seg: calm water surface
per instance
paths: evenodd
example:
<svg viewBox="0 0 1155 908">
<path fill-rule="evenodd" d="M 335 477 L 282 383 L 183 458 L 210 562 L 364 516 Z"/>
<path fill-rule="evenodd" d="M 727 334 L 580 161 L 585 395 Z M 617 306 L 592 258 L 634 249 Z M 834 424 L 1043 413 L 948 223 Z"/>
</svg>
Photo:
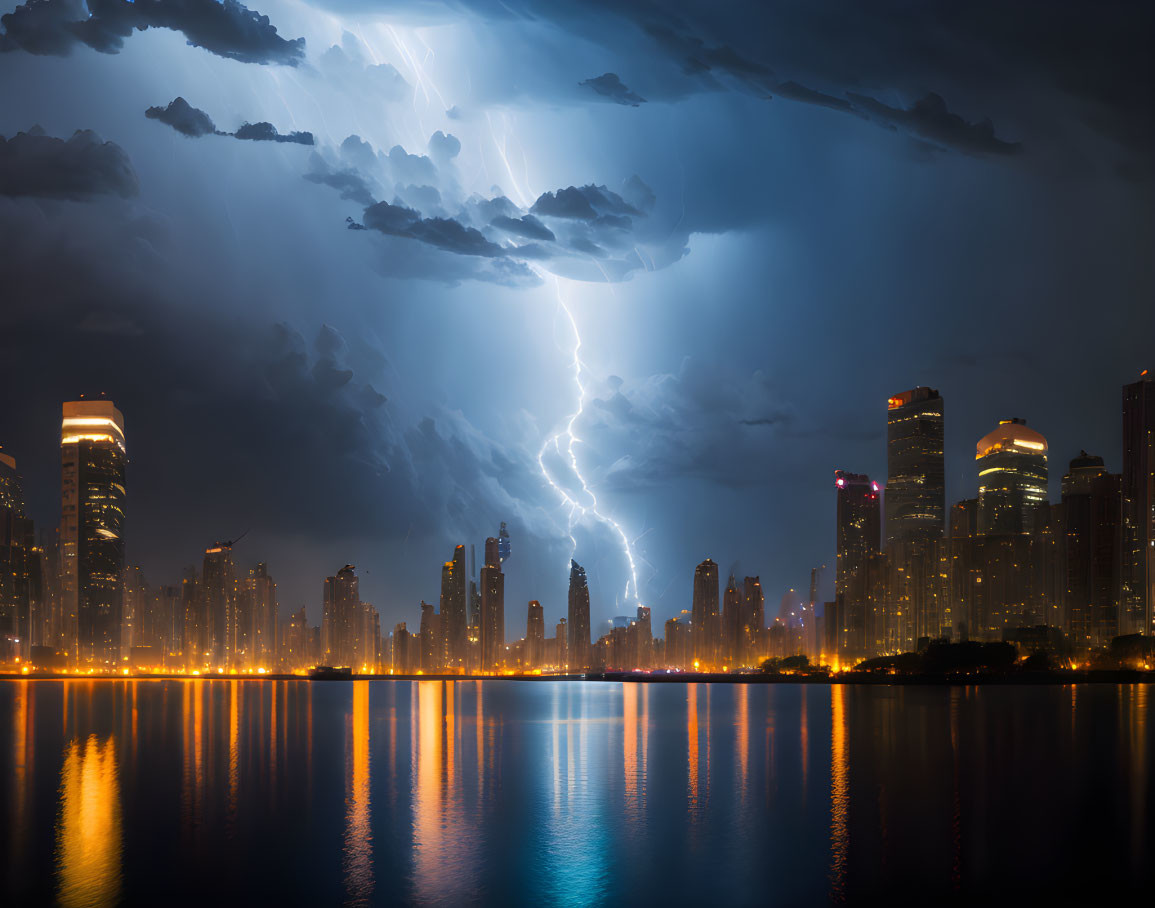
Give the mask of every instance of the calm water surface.
<svg viewBox="0 0 1155 908">
<path fill-rule="evenodd" d="M 912 904 L 1151 903 L 1155 831 L 1151 768 L 1155 747 L 1144 686 L 937 687 L 519 682 L 0 681 L 0 904 L 293 904 L 822 905 L 830 902 Z"/>
</svg>

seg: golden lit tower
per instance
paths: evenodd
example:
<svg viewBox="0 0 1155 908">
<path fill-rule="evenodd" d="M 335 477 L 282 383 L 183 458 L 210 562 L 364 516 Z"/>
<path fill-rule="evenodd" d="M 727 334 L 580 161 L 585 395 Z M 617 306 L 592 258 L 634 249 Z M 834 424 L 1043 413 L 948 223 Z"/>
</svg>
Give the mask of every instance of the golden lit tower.
<svg viewBox="0 0 1155 908">
<path fill-rule="evenodd" d="M 978 531 L 980 535 L 1015 535 L 1029 533 L 1033 530 L 1036 507 L 1047 501 L 1047 441 L 1040 433 L 1027 427 L 1025 419 L 1014 418 L 1001 420 L 998 426 L 979 441 L 976 450 L 979 483 L 978 494 Z"/>
<path fill-rule="evenodd" d="M 123 595 L 126 451 L 123 416 L 110 401 L 104 400 L 64 402 L 61 435 L 62 479 L 62 511 L 60 532 L 65 641 L 74 659 L 95 668 L 112 667 L 120 660 L 120 627 Z"/>
</svg>

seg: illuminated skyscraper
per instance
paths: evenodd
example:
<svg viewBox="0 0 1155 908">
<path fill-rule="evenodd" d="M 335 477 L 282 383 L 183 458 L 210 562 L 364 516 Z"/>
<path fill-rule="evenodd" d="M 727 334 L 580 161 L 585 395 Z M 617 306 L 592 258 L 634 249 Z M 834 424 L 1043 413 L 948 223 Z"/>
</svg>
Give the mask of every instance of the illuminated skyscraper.
<svg viewBox="0 0 1155 908">
<path fill-rule="evenodd" d="M 1120 633 L 1155 634 L 1155 384 L 1145 369 L 1139 380 L 1123 387 L 1123 453 L 1122 470 L 1123 520 Z"/>
<path fill-rule="evenodd" d="M 567 656 L 570 669 L 576 671 L 585 671 L 590 665 L 590 599 L 585 569 L 571 559 L 571 569 L 568 594 L 568 637 Z"/>
<path fill-rule="evenodd" d="M 442 670 L 445 650 L 442 631 L 442 620 L 443 616 L 438 614 L 436 608 L 433 604 L 422 601 L 420 605 L 420 615 L 421 667 L 425 673 L 434 673 Z"/>
<path fill-rule="evenodd" d="M 235 566 L 231 556 L 231 543 L 217 542 L 205 550 L 200 587 L 200 595 L 203 611 L 207 617 L 209 648 L 211 655 L 211 667 L 220 668 L 232 667 L 238 627 L 237 614 L 238 609 Z"/>
<path fill-rule="evenodd" d="M 764 594 L 758 576 L 746 576 L 743 582 L 743 614 L 746 650 L 741 664 L 748 665 L 755 664 L 761 651 L 765 629 Z"/>
<path fill-rule="evenodd" d="M 693 644 L 693 658 L 700 663 L 700 667 L 704 669 L 713 667 L 718 651 L 720 633 L 719 610 L 719 576 L 717 564 L 708 558 L 696 566 L 694 578 L 691 629 Z"/>
<path fill-rule="evenodd" d="M 743 635 L 743 623 L 742 618 L 743 598 L 733 574 L 730 574 L 723 596 L 723 607 L 721 619 L 722 631 L 721 647 L 718 658 L 727 666 L 736 666 L 742 657 L 743 649 L 741 642 Z"/>
<path fill-rule="evenodd" d="M 1061 514 L 1065 530 L 1065 552 L 1061 562 L 1066 567 L 1065 601 L 1069 638 L 1076 651 L 1105 647 L 1118 632 L 1120 580 L 1121 476 L 1108 473 L 1101 458 L 1082 452 L 1070 464 L 1069 472 L 1063 477 Z"/>
<path fill-rule="evenodd" d="M 325 665 L 355 667 L 360 670 L 361 644 L 359 638 L 363 623 L 363 611 L 359 596 L 359 583 L 353 565 L 346 565 L 334 575 L 325 579 L 323 594 L 323 607 L 321 633 L 322 659 Z"/>
<path fill-rule="evenodd" d="M 1036 508 L 1047 500 L 1047 442 L 1041 434 L 1027 427 L 1024 419 L 1015 418 L 1000 421 L 999 425 L 978 442 L 976 450 L 979 483 L 978 494 L 978 531 L 980 535 L 1018 535 L 1032 532 Z"/>
<path fill-rule="evenodd" d="M 480 630 L 481 668 L 486 671 L 496 670 L 503 663 L 505 640 L 504 607 L 504 576 L 501 569 L 497 538 L 490 537 L 485 541 L 486 563 L 481 572 L 481 605 Z"/>
<path fill-rule="evenodd" d="M 888 471 L 885 506 L 885 535 L 887 544 L 916 540 L 939 539 L 944 536 L 945 514 L 944 444 L 944 403 L 937 390 L 918 387 L 889 397 L 887 419 L 887 451 Z"/>
<path fill-rule="evenodd" d="M 511 541 L 507 529 L 506 524 L 503 520 L 500 525 L 499 534 L 497 538 L 498 548 L 498 555 L 501 563 L 508 561 L 511 556 Z"/>
<path fill-rule="evenodd" d="M 112 667 L 119 659 L 121 613 L 123 602 L 126 449 L 123 417 L 110 400 L 81 401 L 63 403 L 61 438 L 62 474 L 61 558 L 65 644 L 78 661 L 97 667 Z"/>
<path fill-rule="evenodd" d="M 440 611 L 443 626 L 448 666 L 459 671 L 468 665 L 469 651 L 469 624 L 467 611 L 465 550 L 463 545 L 457 545 L 454 550 L 453 559 L 444 563 L 441 584 Z"/>
<path fill-rule="evenodd" d="M 532 669 L 540 667 L 543 661 L 544 651 L 544 618 L 542 606 L 538 600 L 532 600 L 528 602 L 525 644 L 525 660 L 527 667 Z"/>
<path fill-rule="evenodd" d="M 30 642 L 33 602 L 38 599 L 37 590 L 38 557 L 34 543 L 33 521 L 25 515 L 23 494 L 14 458 L 0 450 L 0 662 L 27 658 Z"/>
<path fill-rule="evenodd" d="M 264 667 L 268 669 L 274 667 L 277 651 L 278 611 L 275 582 L 268 572 L 267 565 L 262 562 L 251 569 L 244 583 L 244 590 L 247 602 L 246 615 L 247 621 L 243 631 L 245 639 L 245 667 L 253 668 Z"/>
<path fill-rule="evenodd" d="M 867 612 L 870 598 L 868 565 L 871 557 L 879 553 L 881 542 L 881 528 L 880 497 L 877 483 L 872 482 L 867 475 L 840 471 L 835 471 L 836 501 L 836 535 L 835 618 L 838 628 L 835 638 L 840 655 L 860 657 L 867 655 L 867 630 L 871 617 Z"/>
</svg>

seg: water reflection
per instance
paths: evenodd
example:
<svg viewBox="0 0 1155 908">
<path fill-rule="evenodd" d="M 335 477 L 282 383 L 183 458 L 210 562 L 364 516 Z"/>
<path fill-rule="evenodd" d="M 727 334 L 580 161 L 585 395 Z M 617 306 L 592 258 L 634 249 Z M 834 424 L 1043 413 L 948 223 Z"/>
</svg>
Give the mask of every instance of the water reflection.
<svg viewBox="0 0 1155 908">
<path fill-rule="evenodd" d="M 194 682 L 0 682 L 0 904 L 201 904 L 232 903 L 397 904 L 760 904 L 880 901 L 917 891 L 927 904 L 1144 902 L 1155 873 L 1155 795 L 1150 766 L 1154 741 L 1146 686 L 971 688 L 441 681 L 325 683 L 206 680 Z M 1024 883 L 1023 868 L 1049 868 Z"/>
<path fill-rule="evenodd" d="M 98 906 L 114 903 L 120 893 L 122 842 L 121 810 L 115 739 L 111 736 L 101 739 L 93 733 L 83 742 L 74 740 L 68 747 L 61 776 L 59 817 L 57 826 L 58 900 L 63 906 Z"/>
<path fill-rule="evenodd" d="M 348 749 L 346 760 L 346 794 L 345 798 L 347 823 L 344 848 L 344 873 L 347 904 L 368 905 L 373 891 L 373 846 L 370 819 L 370 730 L 369 685 L 364 683 L 352 684 L 352 708 L 349 720 Z"/>
</svg>

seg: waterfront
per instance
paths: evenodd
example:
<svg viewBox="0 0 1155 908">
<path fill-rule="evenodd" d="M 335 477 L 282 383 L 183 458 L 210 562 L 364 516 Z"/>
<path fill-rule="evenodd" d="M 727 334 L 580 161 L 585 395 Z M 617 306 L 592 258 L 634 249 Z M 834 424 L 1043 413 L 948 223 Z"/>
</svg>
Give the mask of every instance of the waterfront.
<svg viewBox="0 0 1155 908">
<path fill-rule="evenodd" d="M 1111 900 L 1142 893 L 1152 882 L 1152 738 L 1146 685 L 992 687 L 393 681 L 372 682 L 71 680 L 0 682 L 3 903 L 128 904 L 258 903 L 367 904 L 809 904 L 874 901 L 917 904 Z"/>
</svg>

